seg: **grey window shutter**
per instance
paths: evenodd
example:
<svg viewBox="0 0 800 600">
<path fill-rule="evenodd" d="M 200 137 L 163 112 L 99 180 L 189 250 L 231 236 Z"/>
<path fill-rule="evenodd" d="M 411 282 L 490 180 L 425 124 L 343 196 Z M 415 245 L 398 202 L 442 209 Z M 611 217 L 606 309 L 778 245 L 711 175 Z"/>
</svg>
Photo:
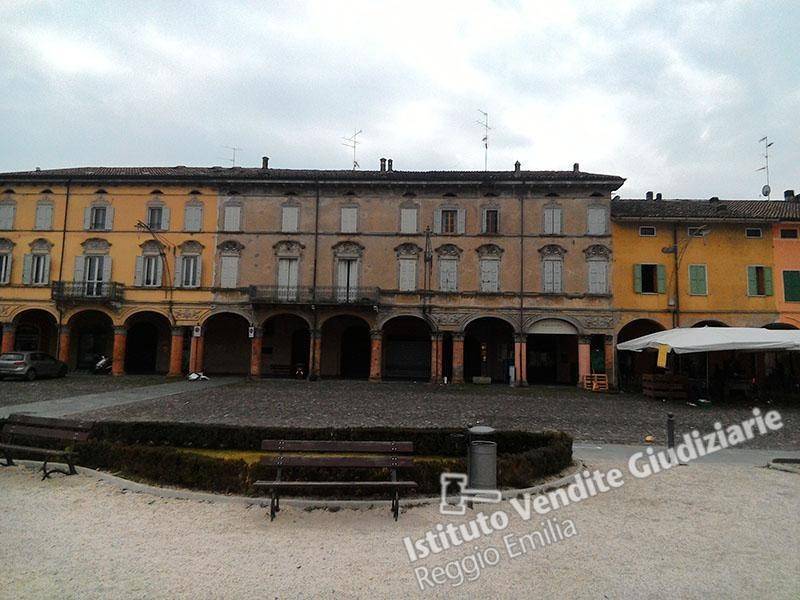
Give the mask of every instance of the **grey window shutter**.
<svg viewBox="0 0 800 600">
<path fill-rule="evenodd" d="M 457 233 L 461 234 L 465 233 L 465 209 L 461 208 L 463 209 L 458 209 L 457 214 Z"/>
<path fill-rule="evenodd" d="M 197 261 L 196 276 L 195 287 L 202 287 L 202 257 L 197 255 Z"/>
<path fill-rule="evenodd" d="M 75 257 L 74 270 L 74 281 L 80 283 L 84 282 L 84 272 L 86 259 L 85 255 L 79 255 Z"/>
<path fill-rule="evenodd" d="M 83 227 L 85 230 L 89 230 L 91 226 L 91 207 L 86 207 L 84 210 L 84 223 Z"/>
<path fill-rule="evenodd" d="M 162 230 L 168 231 L 170 228 L 170 209 L 167 207 L 162 207 Z"/>
<path fill-rule="evenodd" d="M 135 261 L 134 286 L 138 287 L 142 286 L 143 280 L 144 256 L 136 256 Z"/>
<path fill-rule="evenodd" d="M 6 265 L 6 271 L 1 281 L 0 279 L 0 284 L 8 284 L 10 280 L 11 275 L 13 255 L 11 253 L 7 254 Z"/>
<path fill-rule="evenodd" d="M 182 279 L 181 267 L 182 265 L 182 256 L 176 256 L 174 266 L 174 287 L 178 288 L 181 287 Z"/>
<path fill-rule="evenodd" d="M 238 273 L 239 257 L 235 256 L 222 256 L 220 263 L 220 287 L 227 288 L 233 288 L 237 287 Z"/>
<path fill-rule="evenodd" d="M 158 256 L 156 261 L 155 274 L 155 285 L 159 287 L 163 286 L 163 262 L 164 260 L 162 256 Z"/>
<path fill-rule="evenodd" d="M 434 233 L 441 234 L 442 230 L 442 208 L 436 208 L 434 216 Z"/>
<path fill-rule="evenodd" d="M 33 254 L 25 254 L 23 260 L 23 266 L 22 283 L 26 285 L 30 285 L 32 281 L 32 268 Z"/>
<path fill-rule="evenodd" d="M 106 210 L 105 229 L 108 230 L 113 230 L 114 212 L 114 206 L 108 206 Z"/>
<path fill-rule="evenodd" d="M 103 256 L 103 282 L 111 282 L 112 266 L 112 260 L 110 256 Z"/>
<path fill-rule="evenodd" d="M 51 258 L 49 254 L 44 257 L 44 279 L 43 283 L 49 284 L 50 280 Z"/>
</svg>

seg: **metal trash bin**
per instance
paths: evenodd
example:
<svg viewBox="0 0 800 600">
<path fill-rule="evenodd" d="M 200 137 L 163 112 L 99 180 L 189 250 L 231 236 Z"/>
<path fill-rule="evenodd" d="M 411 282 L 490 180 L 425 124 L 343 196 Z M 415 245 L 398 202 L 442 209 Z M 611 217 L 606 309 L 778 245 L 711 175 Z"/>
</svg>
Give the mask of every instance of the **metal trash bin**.
<svg viewBox="0 0 800 600">
<path fill-rule="evenodd" d="M 497 443 L 488 438 L 493 438 L 495 430 L 487 426 L 477 426 L 468 429 L 468 486 L 473 489 L 497 489 Z"/>
</svg>

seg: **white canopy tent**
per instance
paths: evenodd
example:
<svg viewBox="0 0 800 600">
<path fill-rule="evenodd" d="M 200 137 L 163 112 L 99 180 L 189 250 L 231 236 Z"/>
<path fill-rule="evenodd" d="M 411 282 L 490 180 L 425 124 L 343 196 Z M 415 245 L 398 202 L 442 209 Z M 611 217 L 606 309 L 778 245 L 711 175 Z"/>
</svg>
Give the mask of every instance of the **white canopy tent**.
<svg viewBox="0 0 800 600">
<path fill-rule="evenodd" d="M 640 352 L 647 349 L 657 350 L 662 346 L 666 346 L 672 351 L 678 354 L 730 350 L 755 351 L 800 351 L 800 330 L 775 330 L 759 328 L 719 327 L 704 327 L 700 328 L 679 328 L 658 332 L 625 342 L 617 344 L 618 350 Z"/>
</svg>

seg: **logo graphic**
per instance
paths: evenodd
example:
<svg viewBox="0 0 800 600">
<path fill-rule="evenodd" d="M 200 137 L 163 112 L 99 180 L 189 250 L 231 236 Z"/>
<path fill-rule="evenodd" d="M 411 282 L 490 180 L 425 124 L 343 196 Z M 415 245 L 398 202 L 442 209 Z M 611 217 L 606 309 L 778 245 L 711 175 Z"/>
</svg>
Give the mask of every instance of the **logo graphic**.
<svg viewBox="0 0 800 600">
<path fill-rule="evenodd" d="M 480 489 L 468 488 L 468 478 L 466 474 L 460 473 L 450 473 L 446 472 L 441 474 L 440 478 L 441 486 L 441 495 L 439 509 L 440 513 L 444 515 L 465 515 L 468 503 L 474 502 L 499 503 L 502 499 L 500 490 Z M 454 504 L 448 503 L 447 490 L 453 484 L 458 485 L 458 501 Z"/>
</svg>

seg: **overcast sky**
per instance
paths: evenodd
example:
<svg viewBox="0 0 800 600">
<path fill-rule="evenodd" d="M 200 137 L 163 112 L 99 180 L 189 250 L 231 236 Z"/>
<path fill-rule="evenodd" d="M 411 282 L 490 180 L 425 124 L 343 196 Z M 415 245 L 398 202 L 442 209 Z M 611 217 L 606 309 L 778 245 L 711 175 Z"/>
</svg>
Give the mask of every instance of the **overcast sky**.
<svg viewBox="0 0 800 600">
<path fill-rule="evenodd" d="M 621 175 L 629 179 L 620 193 L 631 198 L 653 189 L 669 197 L 757 197 L 764 182 L 761 136 L 770 135 L 772 198 L 782 198 L 784 188 L 800 189 L 800 10 L 798 1 L 640 2 L 408 2 L 243 2 L 225 1 L 51 2 L 4 0 L 0 4 L 4 35 L 0 37 L 0 171 L 95 165 L 227 165 L 232 145 L 242 148 L 236 164 L 257 167 L 263 154 L 271 156 L 271 166 L 290 168 L 350 168 L 352 157 L 341 138 L 361 128 L 359 160 L 362 169 L 377 169 L 379 156 L 393 157 L 396 169 L 484 169 L 479 109 L 488 110 L 490 123 L 489 169 L 512 169 L 516 159 L 527 169 L 568 169 L 577 161 L 583 170 Z"/>
</svg>

